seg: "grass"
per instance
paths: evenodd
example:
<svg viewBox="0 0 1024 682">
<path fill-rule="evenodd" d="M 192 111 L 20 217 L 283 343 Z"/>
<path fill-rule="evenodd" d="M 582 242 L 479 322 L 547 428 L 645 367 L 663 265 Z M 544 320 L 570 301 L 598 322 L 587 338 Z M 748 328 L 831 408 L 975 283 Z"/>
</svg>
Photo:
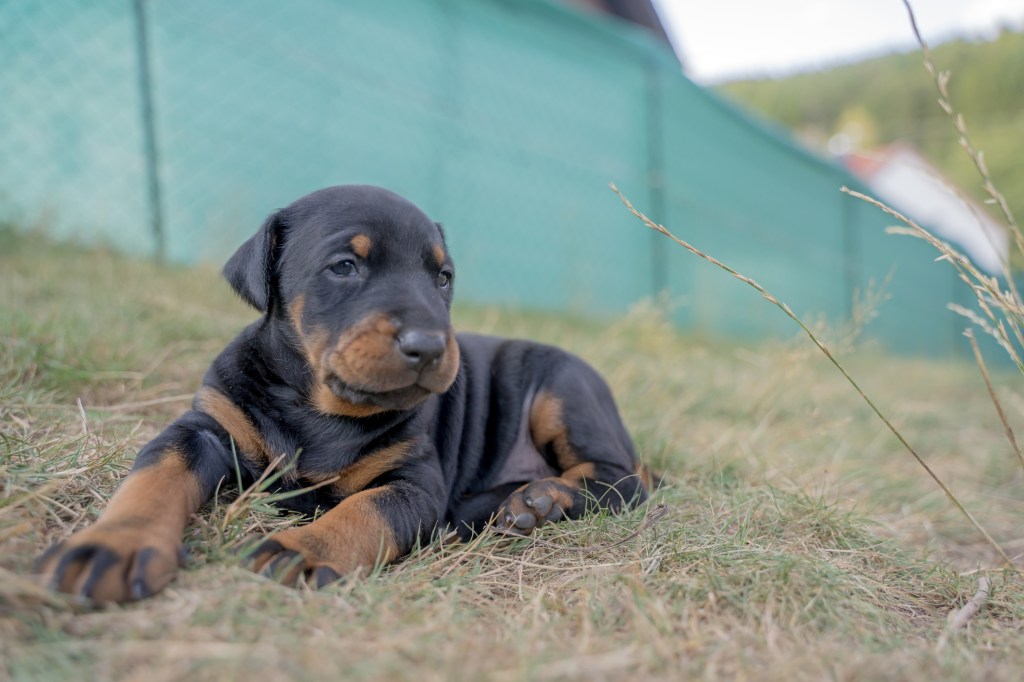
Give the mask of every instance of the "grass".
<svg viewBox="0 0 1024 682">
<path fill-rule="evenodd" d="M 357 576 L 322 593 L 284 588 L 242 569 L 228 547 L 239 536 L 295 523 L 255 498 L 243 514 L 230 493 L 205 507 L 188 530 L 189 566 L 165 592 L 143 603 L 92 610 L 41 590 L 30 576 L 32 559 L 48 545 L 94 520 L 140 447 L 186 407 L 209 360 L 252 316 L 211 269 L 175 269 L 0 231 L 0 583 L 0 678 L 23 679 L 496 679 L 746 678 L 761 679 L 1017 679 L 1024 660 L 1024 603 L 1019 576 L 990 570 L 999 560 L 818 351 L 803 340 L 747 346 L 680 336 L 649 304 L 616 321 L 594 322 L 492 309 L 458 309 L 458 327 L 556 342 L 586 357 L 608 377 L 644 458 L 667 476 L 653 503 L 667 505 L 668 515 L 632 540 L 601 551 L 642 524 L 647 509 L 544 528 L 539 542 L 487 536 L 467 545 L 428 546 L 396 566 Z M 868 346 L 842 358 L 845 366 L 1012 557 L 1023 552 L 1021 471 L 974 366 L 894 358 Z M 938 650 L 948 613 L 973 595 L 981 572 L 993 579 L 994 593 L 979 615 Z M 1018 378 L 992 377 L 1011 419 L 1024 408 Z"/>
</svg>

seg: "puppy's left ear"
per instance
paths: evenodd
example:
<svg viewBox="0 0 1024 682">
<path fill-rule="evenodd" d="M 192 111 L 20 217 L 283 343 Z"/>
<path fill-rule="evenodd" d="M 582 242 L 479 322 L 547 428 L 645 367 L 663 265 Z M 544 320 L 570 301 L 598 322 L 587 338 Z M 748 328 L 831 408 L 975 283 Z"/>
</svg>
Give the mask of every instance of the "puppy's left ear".
<svg viewBox="0 0 1024 682">
<path fill-rule="evenodd" d="M 255 235 L 242 244 L 224 267 L 223 274 L 234 289 L 246 302 L 261 312 L 267 312 L 270 302 L 274 262 L 282 230 L 279 210 L 268 217 Z"/>
</svg>

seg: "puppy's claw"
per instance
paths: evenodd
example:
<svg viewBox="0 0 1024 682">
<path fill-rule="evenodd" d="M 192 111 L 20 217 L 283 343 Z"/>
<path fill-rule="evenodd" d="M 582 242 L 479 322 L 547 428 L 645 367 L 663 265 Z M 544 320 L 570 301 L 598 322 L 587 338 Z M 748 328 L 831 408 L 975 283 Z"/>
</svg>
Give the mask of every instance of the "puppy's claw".
<svg viewBox="0 0 1024 682">
<path fill-rule="evenodd" d="M 327 566 L 320 566 L 315 571 L 313 575 L 313 582 L 316 589 L 320 589 L 341 579 L 341 575 L 331 568 Z"/>
<path fill-rule="evenodd" d="M 238 552 L 246 562 L 251 562 L 255 564 L 254 570 L 259 570 L 262 566 L 266 555 L 275 555 L 285 550 L 284 547 L 277 541 L 270 539 L 262 539 L 257 538 L 250 542 L 243 540 L 244 546 L 238 547 Z"/>
</svg>

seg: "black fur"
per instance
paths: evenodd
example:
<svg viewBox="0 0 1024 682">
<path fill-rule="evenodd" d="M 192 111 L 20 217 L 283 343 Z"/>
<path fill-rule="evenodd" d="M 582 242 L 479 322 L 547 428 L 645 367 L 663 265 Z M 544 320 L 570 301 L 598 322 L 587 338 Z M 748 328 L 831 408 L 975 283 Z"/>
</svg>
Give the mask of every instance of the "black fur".
<svg viewBox="0 0 1024 682">
<path fill-rule="evenodd" d="M 525 532 L 548 519 L 582 514 L 588 499 L 613 510 L 647 498 L 634 450 L 605 382 L 579 358 L 547 345 L 467 334 L 452 337 L 449 315 L 455 275 L 440 226 L 403 198 L 377 187 L 343 186 L 317 191 L 276 212 L 229 260 L 223 273 L 239 295 L 261 313 L 214 361 L 192 408 L 142 450 L 133 469 L 143 470 L 171 456 L 181 456 L 205 498 L 237 481 L 236 461 L 245 486 L 259 478 L 271 457 L 284 453 L 292 470 L 278 481 L 278 490 L 298 490 L 338 476 L 375 492 L 373 507 L 392 535 L 399 557 L 436 531 L 450 527 L 467 536 L 497 516 L 498 524 Z M 311 515 L 331 509 L 356 492 L 338 482 L 291 498 L 285 504 Z M 245 435 L 219 404 L 233 405 L 263 444 L 246 450 Z M 277 566 L 300 551 L 270 540 L 257 552 L 278 557 L 266 565 Z M 307 571 L 317 586 L 338 574 L 340 563 L 324 561 Z M 362 478 L 354 473 L 360 464 L 390 457 L 385 465 L 368 466 Z M 136 584 L 127 598 L 153 590 Z M 541 443 L 545 429 L 556 435 Z"/>
</svg>

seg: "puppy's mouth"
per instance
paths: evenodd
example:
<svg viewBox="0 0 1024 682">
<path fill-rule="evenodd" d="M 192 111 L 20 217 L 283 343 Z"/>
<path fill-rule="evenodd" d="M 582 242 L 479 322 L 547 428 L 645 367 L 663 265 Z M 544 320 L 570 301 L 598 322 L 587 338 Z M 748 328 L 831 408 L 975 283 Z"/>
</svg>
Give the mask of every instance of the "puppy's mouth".
<svg viewBox="0 0 1024 682">
<path fill-rule="evenodd" d="M 339 376 L 331 375 L 324 382 L 331 393 L 340 400 L 355 406 L 362 406 L 368 408 L 379 408 L 378 411 L 391 410 L 406 410 L 414 408 L 426 400 L 434 391 L 418 382 L 402 387 L 386 390 L 371 390 L 354 386 L 345 382 Z"/>
</svg>

